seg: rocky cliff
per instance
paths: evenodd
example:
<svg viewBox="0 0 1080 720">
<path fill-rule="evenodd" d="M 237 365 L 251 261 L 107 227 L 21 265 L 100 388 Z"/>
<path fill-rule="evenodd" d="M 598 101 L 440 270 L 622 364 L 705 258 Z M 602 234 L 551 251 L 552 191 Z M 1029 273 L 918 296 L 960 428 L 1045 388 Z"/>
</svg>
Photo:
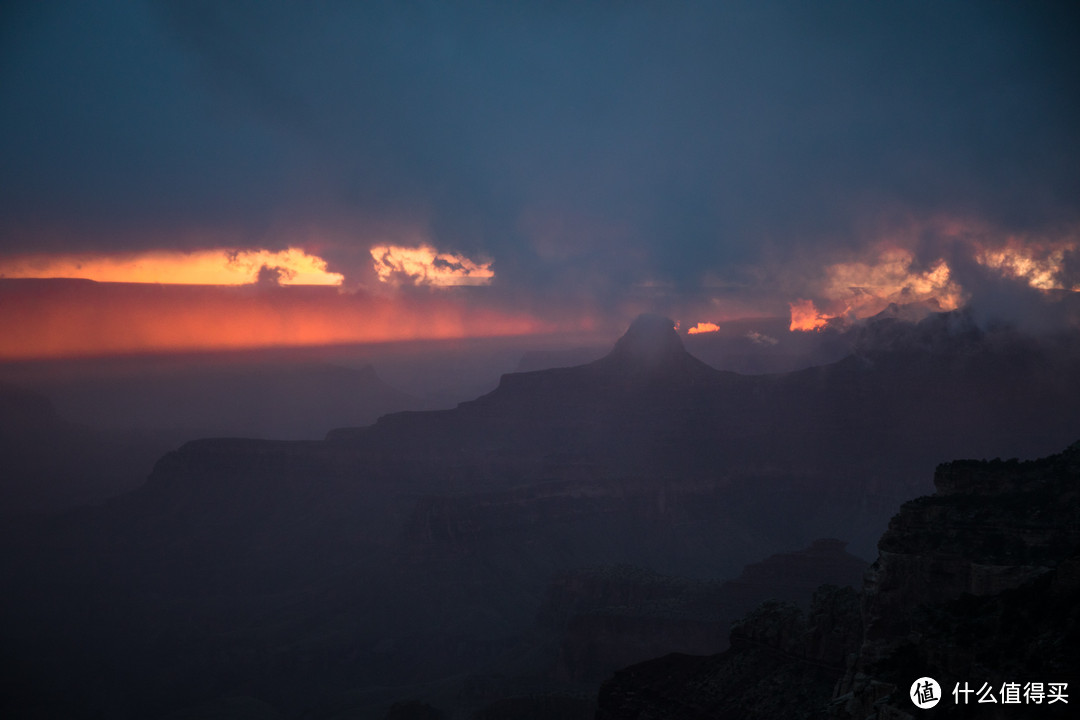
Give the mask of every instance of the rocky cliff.
<svg viewBox="0 0 1080 720">
<path fill-rule="evenodd" d="M 807 619 L 792 607 L 770 604 L 756 610 L 731 632 L 731 650 L 709 658 L 671 656 L 621 670 L 601 690 L 598 718 L 828 717 L 837 720 L 901 720 L 921 713 L 906 695 L 913 681 L 925 675 L 937 679 L 944 695 L 937 712 L 942 717 L 1015 718 L 1032 709 L 1005 705 L 1000 696 L 1005 683 L 1066 683 L 1076 691 L 1080 670 L 1080 442 L 1061 453 L 1038 461 L 959 461 L 940 465 L 935 476 L 936 494 L 906 503 L 879 542 L 879 558 L 866 574 L 858 613 L 853 599 L 831 591 L 818 593 Z M 996 689 L 997 701 L 980 703 L 951 694 L 955 687 L 981 688 L 984 684 Z M 1069 706 L 1061 702 L 1040 707 L 1038 716 L 1068 716 Z"/>
<path fill-rule="evenodd" d="M 905 695 L 912 681 L 926 675 L 936 678 L 947 692 L 963 682 L 1000 688 L 1003 682 L 1063 682 L 1080 671 L 1080 613 L 1075 602 L 1080 599 L 1077 553 L 1080 548 L 1080 442 L 1060 454 L 1036 461 L 957 461 L 940 466 L 935 475 L 936 494 L 906 503 L 879 542 L 880 556 L 866 576 L 863 597 L 865 637 L 857 662 L 842 681 L 834 717 L 897 717 L 916 710 Z M 1002 710 L 981 707 L 978 717 L 996 717 Z"/>
</svg>

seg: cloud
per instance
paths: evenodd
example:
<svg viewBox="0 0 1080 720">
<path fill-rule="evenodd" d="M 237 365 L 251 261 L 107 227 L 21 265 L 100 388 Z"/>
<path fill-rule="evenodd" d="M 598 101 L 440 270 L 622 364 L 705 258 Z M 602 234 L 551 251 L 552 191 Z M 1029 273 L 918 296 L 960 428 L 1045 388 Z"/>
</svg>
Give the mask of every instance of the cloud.
<svg viewBox="0 0 1080 720">
<path fill-rule="evenodd" d="M 687 330 L 687 334 L 697 334 L 717 332 L 720 330 L 719 325 L 709 322 L 698 322 L 695 326 L 691 327 Z"/>
<path fill-rule="evenodd" d="M 835 316 L 850 314 L 856 317 L 865 317 L 879 312 L 891 303 L 911 304 L 931 302 L 942 310 L 951 310 L 960 306 L 964 299 L 963 290 L 952 280 L 949 266 L 944 259 L 938 259 L 925 269 L 916 268 L 914 254 L 909 250 L 897 248 L 883 248 L 866 260 L 833 264 L 825 267 L 826 281 L 822 295 L 832 303 L 831 312 Z"/>
<path fill-rule="evenodd" d="M 782 286 L 789 299 L 793 330 L 819 329 L 827 323 L 844 325 L 888 309 L 894 315 L 918 319 L 929 312 L 953 310 L 969 304 L 980 323 L 1004 321 L 1044 331 L 1074 326 L 1076 305 L 1080 297 L 1080 287 L 1074 265 L 1080 243 L 1080 231 L 1074 226 L 1056 227 L 1043 232 L 1014 233 L 980 219 L 940 217 L 921 221 L 910 220 L 869 236 L 862 246 L 817 257 L 801 257 L 787 263 Z"/>
<path fill-rule="evenodd" d="M 793 331 L 806 331 L 819 330 L 827 324 L 830 317 L 819 312 L 811 299 L 800 299 L 789 303 L 791 318 L 789 329 Z"/>
<path fill-rule="evenodd" d="M 746 337 L 756 344 L 770 346 L 778 344 L 779 340 L 773 337 L 756 331 L 748 331 L 745 336 Z"/>
<path fill-rule="evenodd" d="M 1006 277 L 1020 280 L 1038 290 L 1064 290 L 1080 292 L 1080 284 L 1070 277 L 1067 260 L 1075 255 L 1079 243 L 1075 241 L 1052 243 L 1024 243 L 1012 237 L 1002 247 L 978 247 L 974 258 L 980 264 L 997 271 Z"/>
<path fill-rule="evenodd" d="M 439 252 L 429 246 L 407 247 L 391 245 L 373 247 L 370 251 L 379 280 L 385 283 L 410 283 L 416 285 L 448 286 L 465 285 L 487 285 L 495 278 L 491 261 L 475 261 L 460 254 Z"/>
<path fill-rule="evenodd" d="M 279 286 L 283 284 L 283 280 L 289 279 L 286 271 L 279 267 L 272 267 L 265 264 L 259 268 L 256 279 L 256 284 L 261 285 Z"/>
</svg>

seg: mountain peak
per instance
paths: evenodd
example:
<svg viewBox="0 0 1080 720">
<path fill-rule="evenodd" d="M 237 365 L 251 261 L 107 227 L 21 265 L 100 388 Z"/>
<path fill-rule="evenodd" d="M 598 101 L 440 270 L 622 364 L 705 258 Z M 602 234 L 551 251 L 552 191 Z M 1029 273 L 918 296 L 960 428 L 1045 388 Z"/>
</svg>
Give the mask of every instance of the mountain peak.
<svg viewBox="0 0 1080 720">
<path fill-rule="evenodd" d="M 674 321 L 664 316 L 653 314 L 641 314 L 631 324 L 627 331 L 616 343 L 610 357 L 650 368 L 665 365 L 683 358 L 687 353 L 675 329 Z"/>
</svg>

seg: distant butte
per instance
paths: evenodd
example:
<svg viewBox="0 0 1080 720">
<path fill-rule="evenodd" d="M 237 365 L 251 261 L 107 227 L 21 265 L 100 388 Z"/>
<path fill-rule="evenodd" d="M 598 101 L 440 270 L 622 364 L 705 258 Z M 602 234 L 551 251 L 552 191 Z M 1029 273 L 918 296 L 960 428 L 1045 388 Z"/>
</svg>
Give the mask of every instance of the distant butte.
<svg viewBox="0 0 1080 720">
<path fill-rule="evenodd" d="M 608 355 L 593 363 L 593 367 L 605 374 L 639 377 L 643 376 L 695 383 L 708 379 L 715 380 L 721 373 L 688 353 L 675 329 L 674 321 L 663 316 L 652 314 L 642 314 L 636 318 Z"/>
<path fill-rule="evenodd" d="M 687 353 L 675 329 L 674 321 L 663 316 L 652 314 L 641 314 L 635 319 L 626 332 L 616 343 L 609 357 L 650 367 L 654 367 L 669 362 L 681 360 Z"/>
</svg>

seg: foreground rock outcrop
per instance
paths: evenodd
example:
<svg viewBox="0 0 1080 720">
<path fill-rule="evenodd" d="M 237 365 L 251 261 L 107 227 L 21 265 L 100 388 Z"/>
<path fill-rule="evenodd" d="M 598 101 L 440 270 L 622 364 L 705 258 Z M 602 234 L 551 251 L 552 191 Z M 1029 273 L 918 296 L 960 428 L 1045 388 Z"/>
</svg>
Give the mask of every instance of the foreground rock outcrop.
<svg viewBox="0 0 1080 720">
<path fill-rule="evenodd" d="M 672 655 L 621 670 L 602 687 L 597 718 L 608 720 L 659 718 L 812 718 L 897 720 L 921 713 L 906 695 L 915 679 L 933 676 L 943 688 L 938 717 L 1023 718 L 1027 700 L 1006 704 L 1002 694 L 1005 684 L 1054 683 L 1076 692 L 1080 678 L 1080 442 L 1057 455 L 1034 461 L 957 461 L 940 466 L 935 476 L 936 494 L 906 503 L 881 539 L 879 558 L 867 573 L 859 604 L 853 594 L 828 588 L 819 589 L 807 615 L 794 606 L 771 603 L 760 607 L 732 630 L 730 650 L 710 657 Z M 1043 701 L 1038 717 L 1068 716 L 1070 703 Z M 978 702 L 978 689 L 992 687 L 994 702 Z M 953 688 L 975 690 L 965 703 L 965 695 Z"/>
<path fill-rule="evenodd" d="M 1077 678 L 1080 667 L 1080 510 L 1080 442 L 1060 454 L 1037 461 L 958 461 L 940 466 L 935 476 L 936 494 L 906 503 L 879 542 L 880 556 L 866 576 L 863 598 L 865 637 L 857 662 L 840 684 L 834 718 L 897 717 L 917 711 L 906 696 L 911 683 L 920 676 L 933 676 L 948 694 L 959 682 L 1001 688 L 1005 682 L 1065 682 Z M 1007 717 L 1010 709 L 983 702 L 977 717 Z M 963 714 L 963 706 L 950 709 Z"/>
</svg>

